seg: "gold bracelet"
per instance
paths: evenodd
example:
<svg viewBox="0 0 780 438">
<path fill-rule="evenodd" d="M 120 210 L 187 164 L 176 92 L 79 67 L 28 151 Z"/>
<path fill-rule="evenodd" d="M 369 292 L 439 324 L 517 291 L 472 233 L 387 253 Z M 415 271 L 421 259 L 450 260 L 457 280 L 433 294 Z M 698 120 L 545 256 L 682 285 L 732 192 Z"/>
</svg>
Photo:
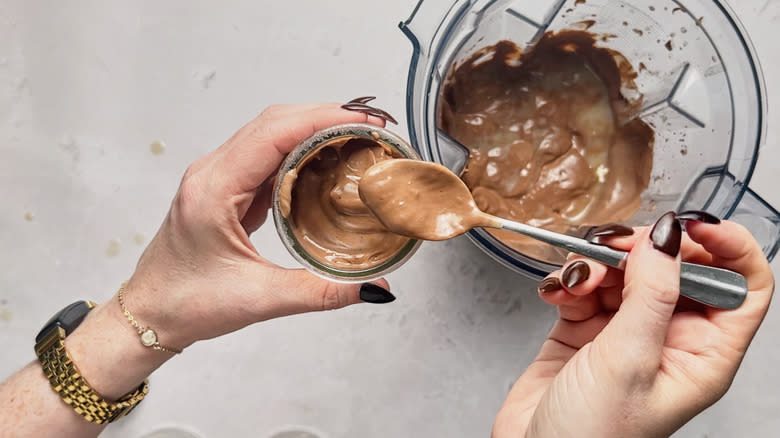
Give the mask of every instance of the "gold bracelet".
<svg viewBox="0 0 780 438">
<path fill-rule="evenodd" d="M 182 353 L 182 351 L 174 348 L 162 346 L 159 342 L 155 331 L 149 327 L 145 327 L 139 323 L 132 315 L 124 303 L 123 295 L 127 284 L 127 282 L 123 282 L 118 293 L 118 300 L 124 314 L 130 323 L 136 330 L 140 337 L 141 344 L 147 347 L 153 348 L 154 350 L 176 354 Z"/>
</svg>

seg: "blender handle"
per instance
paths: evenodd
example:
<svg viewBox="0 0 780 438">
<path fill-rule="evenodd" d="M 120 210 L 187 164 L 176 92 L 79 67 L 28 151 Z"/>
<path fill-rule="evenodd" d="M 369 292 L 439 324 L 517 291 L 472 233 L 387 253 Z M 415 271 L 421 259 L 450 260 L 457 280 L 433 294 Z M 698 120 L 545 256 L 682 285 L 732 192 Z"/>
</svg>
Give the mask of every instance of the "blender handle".
<svg viewBox="0 0 780 438">
<path fill-rule="evenodd" d="M 681 266 L 680 279 L 680 294 L 696 301 L 712 307 L 723 309 L 735 309 L 741 306 L 747 296 L 747 280 L 740 274 L 729 270 L 684 262 Z M 627 252 L 592 243 L 583 239 L 538 228 L 518 222 L 491 216 L 489 226 L 517 232 L 535 239 L 573 252 L 618 269 L 624 270 L 628 256 Z"/>
<path fill-rule="evenodd" d="M 444 0 L 419 0 L 413 11 L 407 19 L 399 24 L 399 27 L 410 40 L 415 48 L 425 56 L 429 56 L 430 48 L 437 32 L 443 19 L 452 9 L 473 3 L 473 0 L 462 1 Z"/>
<path fill-rule="evenodd" d="M 761 247 L 766 257 L 770 262 L 775 257 L 780 247 L 780 213 L 757 194 L 748 188 L 732 214 L 727 218 L 746 227 L 754 237 Z"/>
</svg>

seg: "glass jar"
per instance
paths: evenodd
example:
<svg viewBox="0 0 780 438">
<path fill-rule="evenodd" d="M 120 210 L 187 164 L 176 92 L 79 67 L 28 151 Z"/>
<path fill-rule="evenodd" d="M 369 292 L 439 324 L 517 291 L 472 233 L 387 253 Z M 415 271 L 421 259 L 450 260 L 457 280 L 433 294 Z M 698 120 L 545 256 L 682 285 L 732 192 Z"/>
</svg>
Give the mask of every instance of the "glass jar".
<svg viewBox="0 0 780 438">
<path fill-rule="evenodd" d="M 359 283 L 368 282 L 383 277 L 403 265 L 417 250 L 422 242 L 411 239 L 391 258 L 377 266 L 365 269 L 349 270 L 326 265 L 308 253 L 295 236 L 289 219 L 282 214 L 280 206 L 280 192 L 284 175 L 306 162 L 323 148 L 340 141 L 355 138 L 363 138 L 379 143 L 403 158 L 420 160 L 418 153 L 401 137 L 386 129 L 366 124 L 345 124 L 331 127 L 319 131 L 304 141 L 290 152 L 282 164 L 273 192 L 272 211 L 277 231 L 285 247 L 298 262 L 311 272 L 328 280 L 346 283 Z"/>
</svg>

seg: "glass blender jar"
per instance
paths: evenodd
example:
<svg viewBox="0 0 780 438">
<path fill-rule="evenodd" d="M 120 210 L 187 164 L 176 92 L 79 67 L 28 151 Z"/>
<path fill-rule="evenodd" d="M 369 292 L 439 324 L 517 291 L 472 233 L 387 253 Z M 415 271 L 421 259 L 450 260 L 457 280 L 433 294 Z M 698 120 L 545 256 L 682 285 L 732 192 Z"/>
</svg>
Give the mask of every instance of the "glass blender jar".
<svg viewBox="0 0 780 438">
<path fill-rule="evenodd" d="M 421 0 L 408 19 L 399 25 L 413 44 L 407 87 L 407 116 L 411 142 L 424 159 L 444 164 L 458 174 L 468 160 L 468 150 L 439 130 L 437 126 L 441 89 L 449 70 L 482 48 L 507 39 L 525 48 L 537 42 L 545 32 L 576 28 L 578 23 L 595 20 L 589 32 L 608 36 L 599 45 L 621 52 L 631 63 L 638 74 L 635 82 L 644 96 L 644 104 L 638 116 L 655 129 L 656 134 L 651 182 L 642 195 L 642 206 L 627 223 L 636 226 L 652 224 L 665 211 L 701 210 L 742 223 L 753 233 L 770 260 L 780 247 L 780 213 L 748 188 L 766 131 L 767 106 L 765 85 L 755 52 L 744 30 L 728 6 L 720 0 L 476 0 Z M 467 234 L 473 242 L 496 260 L 514 270 L 533 277 L 541 277 L 558 268 L 556 264 L 532 258 L 509 247 L 484 230 L 478 229 Z"/>
</svg>

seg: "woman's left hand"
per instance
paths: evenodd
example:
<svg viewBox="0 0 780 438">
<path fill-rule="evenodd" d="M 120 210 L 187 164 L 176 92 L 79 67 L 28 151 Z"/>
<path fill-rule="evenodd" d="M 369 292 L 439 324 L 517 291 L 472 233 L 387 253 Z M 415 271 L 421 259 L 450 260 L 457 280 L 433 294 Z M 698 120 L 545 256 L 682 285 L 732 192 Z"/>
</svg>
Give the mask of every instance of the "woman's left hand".
<svg viewBox="0 0 780 438">
<path fill-rule="evenodd" d="M 383 119 L 339 108 L 339 104 L 300 104 L 270 106 L 220 147 L 193 163 L 186 171 L 163 224 L 144 252 L 124 292 L 124 302 L 134 318 L 143 326 L 154 330 L 160 345 L 172 350 L 182 350 L 197 341 L 224 335 L 254 323 L 291 314 L 334 309 L 363 301 L 389 302 L 394 299 L 384 279 L 370 285 L 332 283 L 299 269 L 284 269 L 264 259 L 248 237 L 264 223 L 269 210 L 276 173 L 282 160 L 295 146 L 320 129 L 344 123 L 369 123 L 384 127 Z M 108 397 L 124 395 L 169 358 L 170 354 L 142 347 L 115 295 L 111 300 L 97 307 L 67 341 L 74 360 L 93 386 Z M 92 360 L 96 344 L 105 345 L 103 361 Z M 118 377 L 109 367 L 120 364 L 124 367 L 125 373 Z"/>
<path fill-rule="evenodd" d="M 167 217 L 143 254 L 124 292 L 124 302 L 138 324 L 155 331 L 159 344 L 172 350 L 181 350 L 195 342 L 229 333 L 253 323 L 290 314 L 339 308 L 362 301 L 385 303 L 393 300 L 384 279 L 370 285 L 348 285 L 331 283 L 301 270 L 281 268 L 261 257 L 262 248 L 255 248 L 248 237 L 266 220 L 277 169 L 287 153 L 317 130 L 344 123 L 369 123 L 384 127 L 384 119 L 339 108 L 339 104 L 274 105 L 240 130 L 222 146 L 195 162 L 186 171 Z M 133 390 L 158 367 L 172 357 L 173 353 L 145 347 L 120 307 L 117 294 L 110 300 L 97 306 L 65 341 L 69 356 L 92 388 L 108 400 L 116 400 Z M 9 401 L 0 408 L 0 430 L 15 430 L 19 436 L 97 436 L 104 426 L 87 422 L 60 399 L 34 361 L 0 385 L 0 400 Z"/>
<path fill-rule="evenodd" d="M 383 119 L 339 108 L 339 104 L 273 105 L 239 131 L 222 146 L 192 164 L 185 173 L 170 210 L 160 229 L 142 256 L 125 292 L 125 301 L 137 319 L 155 329 L 162 343 L 182 349 L 197 341 L 223 335 L 253 323 L 297 313 L 335 309 L 360 302 L 361 285 L 331 283 L 300 269 L 283 269 L 261 257 L 262 248 L 256 248 L 248 237 L 264 223 L 269 209 L 276 172 L 282 160 L 295 146 L 318 130 L 343 123 L 367 123 L 384 126 Z M 382 279 L 377 284 L 386 289 L 388 284 Z M 389 291 L 384 301 L 391 300 Z"/>
</svg>

